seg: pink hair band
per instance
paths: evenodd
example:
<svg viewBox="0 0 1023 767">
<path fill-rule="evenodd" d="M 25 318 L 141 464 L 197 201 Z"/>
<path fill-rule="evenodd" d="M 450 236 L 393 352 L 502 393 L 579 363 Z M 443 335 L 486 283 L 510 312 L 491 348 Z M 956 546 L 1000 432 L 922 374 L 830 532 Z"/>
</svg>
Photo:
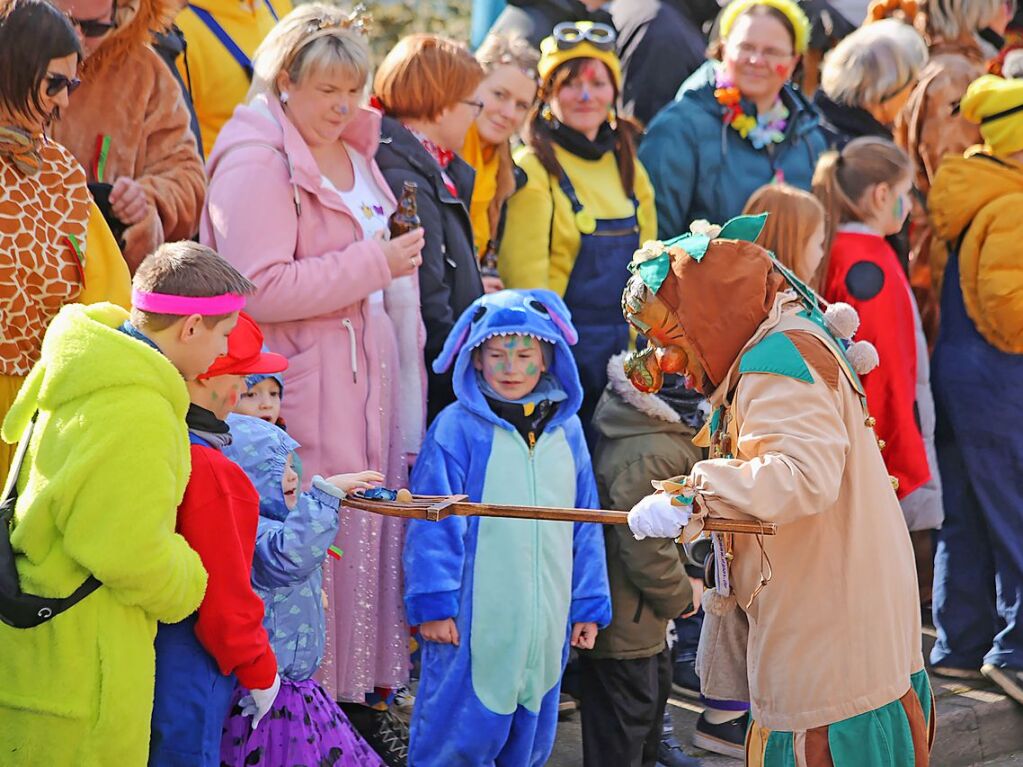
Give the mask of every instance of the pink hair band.
<svg viewBox="0 0 1023 767">
<path fill-rule="evenodd" d="M 156 314 L 165 314 L 185 316 L 194 315 L 211 316 L 229 314 L 241 310 L 245 305 L 245 296 L 233 294 L 223 294 L 218 296 L 200 297 L 183 296 L 140 291 L 132 289 L 132 304 L 135 309 Z"/>
</svg>

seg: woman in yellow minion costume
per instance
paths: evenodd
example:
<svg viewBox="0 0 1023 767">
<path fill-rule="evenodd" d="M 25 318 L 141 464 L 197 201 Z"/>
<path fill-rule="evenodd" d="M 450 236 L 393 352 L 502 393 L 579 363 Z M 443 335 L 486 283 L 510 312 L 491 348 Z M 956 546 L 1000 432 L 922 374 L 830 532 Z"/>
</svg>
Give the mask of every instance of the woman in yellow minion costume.
<svg viewBox="0 0 1023 767">
<path fill-rule="evenodd" d="M 943 496 L 946 517 L 937 543 L 933 601 L 937 641 L 930 655 L 936 671 L 960 677 L 986 675 L 1023 704 L 1023 488 L 1018 477 L 1023 461 L 1023 404 L 1019 394 L 1023 381 L 1023 263 L 1018 252 L 1023 230 L 1019 212 L 1023 203 L 1023 81 L 984 75 L 970 85 L 960 105 L 962 117 L 978 125 L 985 145 L 971 148 L 962 156 L 947 156 L 937 171 L 928 200 L 936 237 L 943 241 L 948 263 L 939 264 L 932 249 L 931 267 L 943 270 L 940 310 L 941 322 L 932 362 L 932 379 L 937 415 L 937 452 L 945 484 Z"/>
<path fill-rule="evenodd" d="M 611 26 L 589 22 L 563 22 L 541 43 L 540 98 L 526 125 L 527 145 L 514 158 L 527 175 L 527 182 L 508 202 L 506 227 L 500 250 L 500 275 L 506 287 L 517 289 L 547 288 L 563 296 L 580 337 L 573 349 L 585 395 L 579 414 L 589 439 L 592 414 L 606 383 L 606 365 L 611 356 L 626 349 L 630 334 L 621 314 L 620 297 L 628 277 L 627 266 L 639 244 L 656 236 L 656 217 L 652 186 L 635 152 L 636 124 L 615 114 L 621 86 L 621 66 L 615 51 L 616 35 Z"/>
</svg>

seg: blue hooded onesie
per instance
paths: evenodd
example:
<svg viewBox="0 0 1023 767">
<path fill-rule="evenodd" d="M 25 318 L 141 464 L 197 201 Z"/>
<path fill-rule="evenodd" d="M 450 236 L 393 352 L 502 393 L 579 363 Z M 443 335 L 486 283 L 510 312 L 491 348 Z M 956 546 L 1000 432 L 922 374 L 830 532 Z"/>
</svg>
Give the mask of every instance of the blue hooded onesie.
<svg viewBox="0 0 1023 767">
<path fill-rule="evenodd" d="M 554 743 L 561 676 L 568 658 L 570 626 L 580 621 L 608 625 L 611 611 L 602 530 L 598 524 L 452 516 L 440 522 L 411 521 L 404 550 L 405 602 L 410 624 L 455 618 L 460 638 L 459 646 L 424 642 L 421 679 L 411 726 L 410 767 L 479 767 L 486 764 L 519 767 L 545 764 Z M 413 471 L 412 491 L 421 494 L 465 494 L 475 502 L 587 508 L 598 507 L 594 476 L 577 412 L 583 395 L 569 345 L 577 340 L 566 306 L 553 292 L 503 291 L 476 299 L 458 320 L 433 367 L 439 374 L 454 364 L 453 386 L 457 401 L 443 410 L 431 425 Z M 472 351 L 494 335 L 528 334 L 553 346 L 548 372 L 566 394 L 532 448 L 512 425 L 493 411 L 481 391 L 472 361 Z"/>
</svg>

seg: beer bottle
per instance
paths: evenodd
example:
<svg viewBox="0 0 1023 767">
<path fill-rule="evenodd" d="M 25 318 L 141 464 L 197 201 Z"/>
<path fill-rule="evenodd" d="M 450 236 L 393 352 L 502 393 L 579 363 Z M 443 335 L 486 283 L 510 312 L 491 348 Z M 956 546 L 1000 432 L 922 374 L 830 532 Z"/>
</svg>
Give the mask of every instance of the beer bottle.
<svg viewBox="0 0 1023 767">
<path fill-rule="evenodd" d="M 389 227 L 391 239 L 400 236 L 421 227 L 421 222 L 417 212 L 417 183 L 405 180 L 402 192 L 395 211 L 389 218 Z"/>
<path fill-rule="evenodd" d="M 480 265 L 480 272 L 483 277 L 499 277 L 498 266 L 497 241 L 492 239 L 487 242 L 486 248 L 481 258 Z"/>
</svg>

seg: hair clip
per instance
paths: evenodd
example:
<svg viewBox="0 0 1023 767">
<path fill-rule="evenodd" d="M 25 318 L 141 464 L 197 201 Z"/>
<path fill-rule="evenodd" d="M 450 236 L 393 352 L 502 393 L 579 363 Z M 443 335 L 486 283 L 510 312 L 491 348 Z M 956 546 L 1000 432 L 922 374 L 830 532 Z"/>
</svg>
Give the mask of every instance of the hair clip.
<svg viewBox="0 0 1023 767">
<path fill-rule="evenodd" d="M 374 19 L 364 4 L 358 3 L 348 15 L 338 19 L 317 19 L 317 31 L 332 28 L 350 29 L 367 37 Z"/>
</svg>

